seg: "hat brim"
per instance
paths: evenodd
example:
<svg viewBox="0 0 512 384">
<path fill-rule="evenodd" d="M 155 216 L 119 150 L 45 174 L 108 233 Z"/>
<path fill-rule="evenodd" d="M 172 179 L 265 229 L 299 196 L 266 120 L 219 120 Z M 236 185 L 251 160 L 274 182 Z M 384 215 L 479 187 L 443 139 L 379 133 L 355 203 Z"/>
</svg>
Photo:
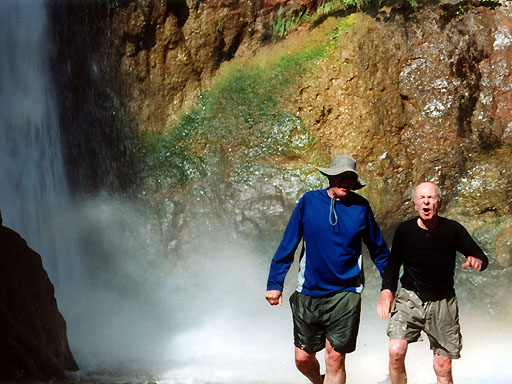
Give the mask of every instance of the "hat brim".
<svg viewBox="0 0 512 384">
<path fill-rule="evenodd" d="M 345 172 L 350 172 L 355 174 L 357 178 L 356 182 L 352 190 L 357 190 L 362 188 L 367 185 L 366 184 L 353 169 L 343 168 L 339 167 L 327 168 L 318 167 L 317 170 L 325 176 L 335 176 Z"/>
</svg>

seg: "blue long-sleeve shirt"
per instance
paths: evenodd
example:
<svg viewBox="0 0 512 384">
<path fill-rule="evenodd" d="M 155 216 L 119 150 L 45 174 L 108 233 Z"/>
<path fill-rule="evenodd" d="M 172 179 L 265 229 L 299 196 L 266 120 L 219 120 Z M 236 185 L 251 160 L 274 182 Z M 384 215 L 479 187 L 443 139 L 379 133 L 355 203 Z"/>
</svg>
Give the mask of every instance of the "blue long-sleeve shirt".
<svg viewBox="0 0 512 384">
<path fill-rule="evenodd" d="M 267 290 L 283 290 L 284 279 L 294 259 L 295 252 L 300 242 L 304 239 L 300 262 L 297 291 L 315 297 L 321 297 L 344 291 L 362 292 L 364 279 L 362 264 L 362 240 L 367 245 L 371 257 L 382 276 L 389 258 L 389 249 L 375 220 L 370 206 L 367 200 L 352 192 L 345 201 L 331 201 L 326 189 L 308 191 L 300 199 L 291 216 L 281 242 L 272 260 L 267 283 Z"/>
</svg>

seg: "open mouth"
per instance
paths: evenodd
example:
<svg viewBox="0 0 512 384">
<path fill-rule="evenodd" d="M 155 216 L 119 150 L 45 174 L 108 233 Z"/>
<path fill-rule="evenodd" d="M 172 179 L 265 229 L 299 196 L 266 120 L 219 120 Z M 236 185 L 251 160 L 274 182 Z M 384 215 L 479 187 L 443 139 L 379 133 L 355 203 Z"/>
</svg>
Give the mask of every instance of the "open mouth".
<svg viewBox="0 0 512 384">
<path fill-rule="evenodd" d="M 425 208 L 427 207 L 423 208 L 423 212 L 426 214 L 428 214 L 432 211 L 431 210 L 430 208 Z"/>
</svg>

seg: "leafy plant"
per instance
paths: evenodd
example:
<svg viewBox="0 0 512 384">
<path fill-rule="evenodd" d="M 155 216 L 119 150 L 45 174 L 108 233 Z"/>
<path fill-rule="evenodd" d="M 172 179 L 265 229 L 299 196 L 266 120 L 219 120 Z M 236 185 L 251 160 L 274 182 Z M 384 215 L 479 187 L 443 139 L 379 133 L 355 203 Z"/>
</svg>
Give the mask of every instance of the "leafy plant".
<svg viewBox="0 0 512 384">
<path fill-rule="evenodd" d="M 287 12 L 284 7 L 280 7 L 276 15 L 271 14 L 269 22 L 270 26 L 271 33 L 274 40 L 285 37 L 290 31 L 294 30 L 303 23 L 308 21 L 309 17 L 307 11 L 300 11 L 299 13 Z"/>
<path fill-rule="evenodd" d="M 456 15 L 460 15 L 463 14 L 469 10 L 475 8 L 473 4 L 466 0 L 459 0 L 458 7 L 456 11 L 455 12 Z"/>
<path fill-rule="evenodd" d="M 224 28 L 224 21 L 222 16 L 220 16 L 218 17 L 217 26 L 217 31 L 219 32 L 223 32 Z"/>
<path fill-rule="evenodd" d="M 352 8 L 362 9 L 370 3 L 370 0 L 325 0 L 320 2 L 315 12 L 312 16 L 309 21 L 311 26 L 315 26 L 319 24 L 327 18 L 334 15 L 347 11 Z"/>
<path fill-rule="evenodd" d="M 302 11 L 298 13 L 286 11 L 286 8 L 280 7 L 276 14 L 271 14 L 269 21 L 271 34 L 274 41 L 280 38 L 286 37 L 289 32 L 296 29 L 300 24 L 307 23 L 311 26 L 316 26 L 326 18 L 354 7 L 358 9 L 361 9 L 367 6 L 371 0 L 322 0 L 318 5 L 313 14 L 309 15 L 307 11 Z M 413 4 L 417 5 L 416 0 L 409 0 Z"/>
</svg>

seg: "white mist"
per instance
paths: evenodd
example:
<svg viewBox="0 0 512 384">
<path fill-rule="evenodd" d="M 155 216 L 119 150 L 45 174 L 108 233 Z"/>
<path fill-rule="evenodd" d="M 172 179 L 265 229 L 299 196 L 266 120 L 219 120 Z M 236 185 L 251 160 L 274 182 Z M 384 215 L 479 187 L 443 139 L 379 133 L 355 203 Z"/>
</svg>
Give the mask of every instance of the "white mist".
<svg viewBox="0 0 512 384">
<path fill-rule="evenodd" d="M 64 171 L 56 109 L 48 66 L 47 17 L 43 0 L 2 0 L 0 4 L 0 42 L 5 51 L 0 60 L 0 203 L 5 225 L 20 233 L 41 256 L 56 290 L 59 307 L 67 322 L 69 343 L 81 369 L 78 375 L 85 378 L 139 382 L 151 380 L 169 384 L 190 383 L 308 383 L 294 368 L 291 315 L 287 301 L 283 307 L 272 308 L 263 299 L 270 255 L 257 254 L 233 238 L 201 236 L 200 246 L 179 263 L 165 260 L 174 256 L 161 246 L 153 213 L 136 202 L 129 202 L 111 195 L 87 196 L 77 202 L 70 198 Z M 454 362 L 454 380 L 460 384 L 484 383 L 507 384 L 512 383 L 510 319 L 475 319 L 480 308 L 461 314 L 465 347 L 461 360 Z M 348 383 L 367 384 L 385 382 L 387 375 L 387 350 L 386 323 L 378 320 L 374 307 L 378 287 L 365 290 L 361 328 L 357 351 L 347 357 Z M 410 384 L 430 384 L 435 382 L 428 344 L 424 342 L 410 347 L 407 362 Z M 295 277 L 291 273 L 286 287 L 293 290 Z"/>
</svg>

